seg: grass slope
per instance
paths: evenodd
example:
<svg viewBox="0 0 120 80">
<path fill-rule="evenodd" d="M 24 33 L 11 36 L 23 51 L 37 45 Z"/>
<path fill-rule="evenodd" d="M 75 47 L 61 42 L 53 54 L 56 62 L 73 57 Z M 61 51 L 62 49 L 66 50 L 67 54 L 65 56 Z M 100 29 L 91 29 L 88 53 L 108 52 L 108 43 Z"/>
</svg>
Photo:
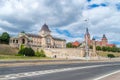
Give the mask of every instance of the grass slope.
<svg viewBox="0 0 120 80">
<path fill-rule="evenodd" d="M 10 47 L 9 45 L 4 44 L 0 44 L 0 55 L 16 55 L 18 51 L 18 49 Z"/>
<path fill-rule="evenodd" d="M 116 52 L 108 52 L 98 51 L 98 53 L 97 51 L 98 55 L 105 57 L 107 57 L 108 54 L 112 54 L 116 56 L 116 57 L 120 57 L 120 53 Z"/>
<path fill-rule="evenodd" d="M 18 54 L 18 49 L 17 48 L 13 48 L 8 45 L 2 44 L 0 44 L 0 60 L 23 60 L 28 59 L 26 60 L 31 59 L 29 60 L 34 59 L 39 59 L 37 60 L 42 59 L 50 59 L 52 58 L 44 57 L 46 58 L 40 57 L 35 57 L 37 56 L 30 57 L 24 56 L 20 56 L 16 55 Z"/>
</svg>

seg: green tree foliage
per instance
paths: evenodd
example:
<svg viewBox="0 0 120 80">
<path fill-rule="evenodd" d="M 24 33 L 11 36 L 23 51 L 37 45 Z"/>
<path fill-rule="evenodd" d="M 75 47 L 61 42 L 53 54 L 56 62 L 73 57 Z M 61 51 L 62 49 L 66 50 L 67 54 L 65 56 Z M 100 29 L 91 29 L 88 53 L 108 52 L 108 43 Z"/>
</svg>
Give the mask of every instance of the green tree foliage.
<svg viewBox="0 0 120 80">
<path fill-rule="evenodd" d="M 110 52 L 112 51 L 112 48 L 110 47 L 106 47 L 107 51 Z"/>
<path fill-rule="evenodd" d="M 94 46 L 90 45 L 90 49 L 93 49 L 93 47 Z"/>
<path fill-rule="evenodd" d="M 25 48 L 24 44 L 21 44 L 19 50 L 21 50 Z"/>
<path fill-rule="evenodd" d="M 115 56 L 112 54 L 111 54 L 106 55 L 110 58 L 114 58 Z"/>
<path fill-rule="evenodd" d="M 114 47 L 110 50 L 112 50 L 112 52 L 118 52 L 118 48 L 116 47 Z"/>
<path fill-rule="evenodd" d="M 97 45 L 96 50 L 99 50 L 111 52 L 120 52 L 120 48 L 116 47 L 107 47 L 103 46 L 103 47 L 98 46 Z"/>
<path fill-rule="evenodd" d="M 0 38 L 0 43 L 5 44 L 9 44 L 9 41 L 10 37 L 8 33 L 7 32 L 3 32 Z"/>
<path fill-rule="evenodd" d="M 104 47 L 103 45 L 102 50 L 103 51 L 107 51 L 107 47 Z"/>
<path fill-rule="evenodd" d="M 69 48 L 73 48 L 72 43 L 70 43 L 70 42 L 66 44 L 66 47 Z"/>
<path fill-rule="evenodd" d="M 41 49 L 40 53 L 37 49 L 35 56 L 36 55 L 38 57 L 46 57 L 44 50 Z"/>
<path fill-rule="evenodd" d="M 33 49 L 31 48 L 27 48 L 26 46 L 26 48 L 19 50 L 18 54 L 28 56 L 35 56 L 35 53 Z"/>
<path fill-rule="evenodd" d="M 118 48 L 118 52 L 120 52 L 120 48 Z"/>
<path fill-rule="evenodd" d="M 96 50 L 101 50 L 101 48 L 102 47 L 98 46 L 97 45 Z"/>
<path fill-rule="evenodd" d="M 1 36 L 0 37 L 0 43 L 2 43 Z"/>
</svg>

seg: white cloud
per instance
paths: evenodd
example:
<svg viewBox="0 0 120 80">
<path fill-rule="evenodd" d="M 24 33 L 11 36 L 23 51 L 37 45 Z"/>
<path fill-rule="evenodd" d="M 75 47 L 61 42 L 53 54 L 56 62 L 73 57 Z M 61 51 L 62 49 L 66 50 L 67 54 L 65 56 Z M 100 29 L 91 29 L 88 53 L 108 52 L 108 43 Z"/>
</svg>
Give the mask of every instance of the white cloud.
<svg viewBox="0 0 120 80">
<path fill-rule="evenodd" d="M 50 28 L 53 32 L 52 34 L 55 36 L 62 37 L 60 38 L 65 38 L 69 41 L 79 40 L 82 41 L 83 39 L 83 37 L 79 37 L 82 33 L 82 36 L 85 32 L 85 28 L 88 27 L 90 31 L 91 35 L 91 36 L 95 36 L 102 37 L 102 34 L 106 34 L 108 38 L 111 41 L 118 41 L 120 40 L 118 36 L 119 36 L 120 24 L 120 13 L 118 9 L 117 11 L 116 4 L 119 3 L 120 3 L 120 0 L 92 0 L 91 2 L 87 2 L 87 0 L 54 0 L 54 3 L 53 0 L 1 0 L 0 3 L 0 32 L 6 31 L 10 32 L 17 33 L 25 29 L 25 31 L 34 33 L 38 33 L 39 30 L 44 23 L 47 23 L 50 27 Z M 60 34 L 56 31 L 54 30 L 57 28 L 61 30 L 68 30 L 71 34 L 73 37 L 74 38 L 65 35 L 67 34 Z M 87 6 L 89 5 L 96 4 L 100 4 L 103 3 L 107 5 L 108 6 L 101 6 L 94 8 L 88 9 Z M 87 26 L 84 21 L 86 19 L 89 18 L 89 23 Z"/>
</svg>

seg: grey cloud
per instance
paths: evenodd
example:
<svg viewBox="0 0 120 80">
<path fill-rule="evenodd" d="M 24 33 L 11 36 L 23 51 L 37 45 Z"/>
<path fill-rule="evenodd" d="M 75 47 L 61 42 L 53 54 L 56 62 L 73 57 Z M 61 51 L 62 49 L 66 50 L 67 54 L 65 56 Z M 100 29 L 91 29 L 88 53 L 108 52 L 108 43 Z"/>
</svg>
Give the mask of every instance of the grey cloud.
<svg viewBox="0 0 120 80">
<path fill-rule="evenodd" d="M 89 4 L 85 1 L 87 0 L 13 0 L 0 0 L 0 12 L 1 10 L 0 16 L 0 20 L 3 20 L 13 25 L 13 27 L 6 25 L 0 24 L 0 28 L 7 31 L 17 33 L 23 30 L 27 31 L 25 32 L 30 32 L 37 33 L 41 27 L 44 23 L 47 23 L 53 31 L 53 34 L 58 34 L 56 33 L 58 32 L 54 31 L 56 27 L 57 28 L 64 30 L 68 30 L 72 35 L 76 35 L 80 36 L 81 34 L 83 35 L 85 31 L 85 28 L 88 27 L 90 31 L 91 34 L 99 37 L 103 34 L 105 33 L 107 34 L 109 39 L 111 39 L 111 36 L 108 35 L 112 33 L 117 33 L 118 34 L 120 29 L 119 26 L 120 25 L 118 21 L 119 21 L 119 14 L 115 8 L 112 4 L 113 1 L 115 5 L 117 2 L 116 0 L 116 2 L 112 0 L 108 1 L 107 1 L 109 4 L 110 5 L 103 8 L 99 8 L 88 10 L 84 9 L 84 5 L 85 6 Z M 86 18 L 89 17 L 90 19 L 90 23 L 87 27 L 84 23 L 84 19 Z M 98 1 L 94 0 L 89 3 L 91 4 L 96 2 Z M 116 38 L 114 39 L 120 40 L 116 37 L 115 36 L 115 34 L 112 34 L 112 36 Z M 63 34 L 62 36 L 67 37 L 70 41 L 70 38 L 69 38 Z M 86 11 L 87 16 L 84 16 L 84 15 Z M 106 2 L 104 0 L 103 0 L 102 3 Z M 73 39 L 78 39 L 78 37 L 77 37 Z M 10 12 L 8 8 L 12 9 L 10 10 Z M 97 2 L 101 2 L 100 0 Z M 79 39 L 81 40 L 81 36 Z M 106 33 L 110 32 L 109 33 L 109 34 Z M 116 22 L 115 20 L 116 18 Z M 34 4 L 36 5 L 33 5 Z"/>
</svg>

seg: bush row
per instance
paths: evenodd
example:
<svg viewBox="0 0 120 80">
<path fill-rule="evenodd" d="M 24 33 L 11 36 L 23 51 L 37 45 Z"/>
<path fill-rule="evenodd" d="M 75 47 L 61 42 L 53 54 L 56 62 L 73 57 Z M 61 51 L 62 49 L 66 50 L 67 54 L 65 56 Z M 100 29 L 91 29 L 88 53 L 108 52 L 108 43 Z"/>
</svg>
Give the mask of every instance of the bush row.
<svg viewBox="0 0 120 80">
<path fill-rule="evenodd" d="M 33 56 L 42 57 L 46 57 L 45 53 L 42 49 L 39 53 L 38 49 L 36 52 L 31 48 L 24 47 L 23 43 L 20 47 L 20 49 L 18 53 L 18 55 L 27 56 Z"/>
<path fill-rule="evenodd" d="M 105 46 L 102 47 L 98 46 L 97 45 L 96 50 L 102 51 L 115 52 L 120 52 L 120 48 L 114 47 L 103 47 Z"/>
</svg>

